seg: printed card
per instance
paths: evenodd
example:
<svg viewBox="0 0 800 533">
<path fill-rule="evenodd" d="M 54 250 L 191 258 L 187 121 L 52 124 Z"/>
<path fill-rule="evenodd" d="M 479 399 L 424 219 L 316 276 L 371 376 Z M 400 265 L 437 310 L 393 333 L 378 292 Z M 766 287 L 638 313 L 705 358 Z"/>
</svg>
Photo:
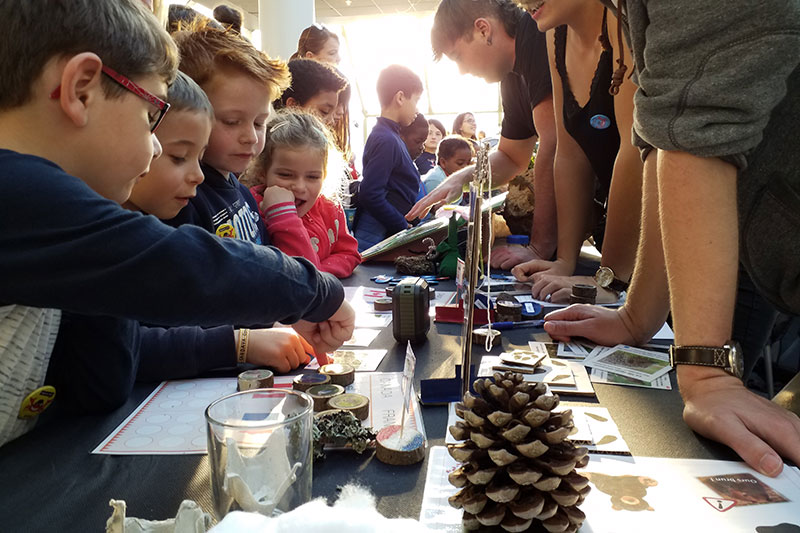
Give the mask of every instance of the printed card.
<svg viewBox="0 0 800 533">
<path fill-rule="evenodd" d="M 651 382 L 670 371 L 669 357 L 662 353 L 635 348 L 625 345 L 618 345 L 604 352 L 599 356 L 585 363 L 588 366 L 647 382 Z"/>
</svg>

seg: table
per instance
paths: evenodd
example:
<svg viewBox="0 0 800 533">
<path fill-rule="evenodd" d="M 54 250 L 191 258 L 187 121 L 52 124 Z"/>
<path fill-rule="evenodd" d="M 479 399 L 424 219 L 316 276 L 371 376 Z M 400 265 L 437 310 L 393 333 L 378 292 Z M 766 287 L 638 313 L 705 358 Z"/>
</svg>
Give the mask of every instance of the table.
<svg viewBox="0 0 800 533">
<path fill-rule="evenodd" d="M 125 456 L 91 455 L 91 451 L 152 392 L 156 384 L 137 384 L 126 404 L 114 412 L 99 416 L 66 416 L 58 413 L 54 404 L 34 431 L 0 448 L 0 530 L 9 532 L 58 531 L 102 531 L 111 512 L 108 502 L 111 498 L 127 500 L 128 515 L 150 519 L 164 519 L 173 517 L 183 499 L 193 499 L 211 514 L 210 471 L 206 456 Z M 681 458 L 711 458 L 735 460 L 737 456 L 728 448 L 695 435 L 681 420 L 682 405 L 673 376 L 673 391 L 660 391 L 596 384 L 597 401 L 609 409 L 633 455 Z M 424 487 L 427 462 L 405 467 L 386 466 L 368 453 L 341 452 L 328 452 L 325 461 L 314 465 L 313 496 L 335 499 L 337 488 L 353 480 L 370 488 L 376 496 L 379 512 L 390 517 L 400 516 L 418 518 Z M 415 348 L 417 359 L 415 385 L 419 391 L 419 379 L 429 377 L 453 377 L 455 364 L 460 361 L 460 325 L 432 323 L 427 342 Z M 384 329 L 370 347 L 389 349 L 379 371 L 402 371 L 406 347 L 395 344 L 390 327 Z M 421 409 L 430 446 L 443 445 L 447 420 L 447 407 L 427 406 Z M 343 282 L 347 285 L 376 287 L 369 277 L 394 271 L 390 264 L 359 266 L 352 277 Z M 526 347 L 532 330 L 521 329 L 504 332 L 503 346 Z M 453 290 L 452 281 L 438 285 L 436 290 Z M 476 364 L 483 349 L 477 347 L 473 352 Z M 491 354 L 499 354 L 502 348 L 496 347 Z"/>
</svg>

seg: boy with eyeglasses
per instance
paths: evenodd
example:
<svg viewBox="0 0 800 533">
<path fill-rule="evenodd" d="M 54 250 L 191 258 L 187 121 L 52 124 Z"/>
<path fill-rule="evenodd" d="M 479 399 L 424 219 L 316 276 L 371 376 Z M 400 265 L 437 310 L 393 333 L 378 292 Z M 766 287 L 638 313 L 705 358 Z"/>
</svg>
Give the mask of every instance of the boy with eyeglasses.
<svg viewBox="0 0 800 533">
<path fill-rule="evenodd" d="M 31 414 L 42 404 L 31 395 L 42 385 L 63 310 L 127 318 L 156 324 L 213 326 L 234 322 L 245 324 L 277 321 L 294 324 L 319 352 L 330 351 L 351 336 L 355 317 L 336 278 L 318 272 L 308 261 L 291 259 L 273 248 L 232 240 L 221 240 L 192 225 L 173 230 L 155 219 L 120 208 L 138 179 L 161 149 L 152 135 L 162 115 L 167 85 L 175 76 L 178 52 L 167 34 L 139 0 L 90 0 L 21 2 L 0 0 L 0 155 L 0 331 L 0 445 L 31 429 L 34 419 L 17 416 Z M 226 273 L 209 284 L 209 270 Z"/>
</svg>

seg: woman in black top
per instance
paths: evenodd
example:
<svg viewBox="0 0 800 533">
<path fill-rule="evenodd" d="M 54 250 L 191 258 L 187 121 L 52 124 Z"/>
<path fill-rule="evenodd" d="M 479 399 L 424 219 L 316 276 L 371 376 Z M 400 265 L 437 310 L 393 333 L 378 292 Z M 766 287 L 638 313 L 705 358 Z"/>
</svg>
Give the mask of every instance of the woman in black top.
<svg viewBox="0 0 800 533">
<path fill-rule="evenodd" d="M 642 165 L 638 152 L 631 142 L 635 85 L 621 72 L 615 72 L 614 57 L 624 54 L 628 65 L 632 64 L 627 46 L 617 38 L 617 20 L 599 3 L 593 0 L 571 0 L 545 1 L 533 0 L 527 9 L 542 31 L 546 31 L 557 128 L 557 148 L 554 168 L 558 227 L 558 249 L 556 261 L 531 261 L 517 266 L 513 271 L 518 278 L 533 279 L 533 296 L 543 299 L 549 296 L 553 302 L 567 301 L 574 283 L 595 283 L 593 278 L 573 276 L 582 242 L 588 235 L 594 235 L 598 247 L 602 247 L 602 265 L 612 269 L 616 278 L 627 282 L 632 274 L 638 240 L 641 199 Z M 618 294 L 598 288 L 598 303 L 616 301 Z"/>
</svg>

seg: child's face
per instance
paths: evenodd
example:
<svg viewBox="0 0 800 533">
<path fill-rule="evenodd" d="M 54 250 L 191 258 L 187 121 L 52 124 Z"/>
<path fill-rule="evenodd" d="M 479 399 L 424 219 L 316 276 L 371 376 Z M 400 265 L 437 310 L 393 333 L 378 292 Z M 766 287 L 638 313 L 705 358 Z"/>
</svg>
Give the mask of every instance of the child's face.
<svg viewBox="0 0 800 533">
<path fill-rule="evenodd" d="M 265 183 L 267 187 L 276 186 L 284 188 L 294 193 L 296 208 L 300 218 L 310 211 L 320 193 L 325 175 L 324 158 L 322 152 L 310 147 L 291 148 L 275 148 L 273 155 L 272 163 L 265 176 Z"/>
<path fill-rule="evenodd" d="M 321 91 L 316 94 L 306 102 L 304 108 L 317 115 L 323 122 L 327 126 L 332 126 L 336 119 L 336 113 L 338 102 L 338 93 L 334 91 Z"/>
<path fill-rule="evenodd" d="M 158 130 L 158 137 L 163 149 L 162 156 L 151 164 L 150 171 L 133 189 L 129 202 L 133 207 L 162 219 L 174 218 L 196 193 L 196 188 L 204 179 L 199 163 L 207 146 L 212 124 L 210 118 L 204 113 L 192 111 L 172 111 L 165 118 Z"/>
<path fill-rule="evenodd" d="M 435 153 L 438 146 L 443 137 L 441 132 L 434 124 L 429 124 L 428 135 L 425 141 L 424 147 L 426 151 L 431 153 Z"/>
<path fill-rule="evenodd" d="M 252 160 L 261 152 L 264 146 L 265 125 L 270 113 L 271 90 L 265 84 L 235 69 L 225 69 L 217 72 L 203 88 L 206 92 L 214 109 L 215 119 L 208 145 L 203 161 L 225 175 L 229 172 L 240 173 L 244 171 Z"/>
<path fill-rule="evenodd" d="M 90 157 L 83 158 L 80 166 L 74 168 L 73 173 L 78 176 L 98 194 L 121 204 L 127 200 L 135 184 L 147 170 L 157 152 L 157 146 L 150 131 L 150 116 L 157 112 L 154 105 L 127 90 L 120 98 L 102 98 L 97 107 L 96 119 L 92 121 L 94 132 L 86 144 L 87 153 L 91 153 Z M 133 80 L 138 86 L 162 99 L 166 99 L 166 84 L 158 75 L 151 75 Z"/>
<path fill-rule="evenodd" d="M 421 155 L 424 149 L 424 144 L 428 136 L 428 131 L 423 128 L 416 128 L 407 135 L 402 137 L 412 160 L 415 159 Z"/>
<path fill-rule="evenodd" d="M 439 164 L 442 168 L 447 176 L 465 167 L 470 163 L 472 155 L 470 150 L 463 148 L 458 150 L 449 158 L 439 158 Z"/>
<path fill-rule="evenodd" d="M 404 94 L 400 104 L 399 114 L 400 124 L 405 127 L 411 124 L 417 116 L 417 105 L 422 93 L 415 93 L 408 97 Z"/>
</svg>

